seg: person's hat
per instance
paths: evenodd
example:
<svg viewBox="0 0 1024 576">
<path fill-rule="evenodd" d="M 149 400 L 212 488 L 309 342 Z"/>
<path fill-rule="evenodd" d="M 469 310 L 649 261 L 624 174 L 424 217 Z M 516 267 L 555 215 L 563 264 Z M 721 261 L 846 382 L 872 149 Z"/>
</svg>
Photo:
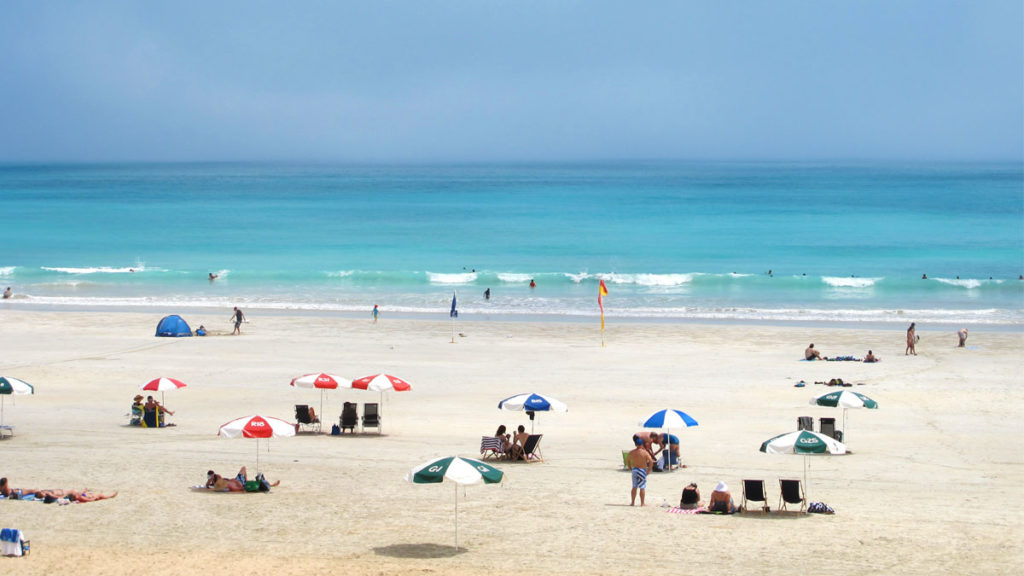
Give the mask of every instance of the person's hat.
<svg viewBox="0 0 1024 576">
<path fill-rule="evenodd" d="M 727 484 L 723 481 L 719 481 L 716 486 L 715 485 L 714 491 L 719 492 L 728 492 L 728 488 Z"/>
<path fill-rule="evenodd" d="M 136 401 L 142 400 L 143 398 L 143 396 L 141 395 L 136 395 L 133 400 Z"/>
</svg>

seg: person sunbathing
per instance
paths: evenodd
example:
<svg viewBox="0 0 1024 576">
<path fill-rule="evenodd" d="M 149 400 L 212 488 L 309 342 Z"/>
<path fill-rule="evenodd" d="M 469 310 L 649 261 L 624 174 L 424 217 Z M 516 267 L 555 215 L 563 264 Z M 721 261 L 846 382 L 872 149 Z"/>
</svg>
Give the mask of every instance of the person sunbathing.
<svg viewBox="0 0 1024 576">
<path fill-rule="evenodd" d="M 708 506 L 708 510 L 712 512 L 718 512 L 731 514 L 739 511 L 732 498 L 727 485 L 724 481 L 719 481 L 711 495 Z"/>
<path fill-rule="evenodd" d="M 222 492 L 246 492 L 245 484 L 248 480 L 247 475 L 247 470 L 244 465 L 234 478 L 225 478 L 211 470 L 208 471 L 208 479 L 205 487 L 210 490 Z M 271 487 L 275 487 L 280 484 L 280 480 L 273 483 L 267 483 Z"/>
<path fill-rule="evenodd" d="M 119 495 L 117 491 L 109 495 L 105 495 L 100 493 L 91 493 L 87 490 L 78 491 L 74 490 L 53 489 L 36 491 L 34 494 L 37 499 L 42 499 L 47 503 L 66 498 L 68 501 L 82 503 L 91 502 L 113 498 Z"/>
</svg>

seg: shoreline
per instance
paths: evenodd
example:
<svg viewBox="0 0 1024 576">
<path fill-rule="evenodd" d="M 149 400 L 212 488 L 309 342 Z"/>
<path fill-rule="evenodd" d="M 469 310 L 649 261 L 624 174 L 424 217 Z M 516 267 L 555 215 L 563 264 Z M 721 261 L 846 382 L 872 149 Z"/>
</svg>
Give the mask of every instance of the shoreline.
<svg viewBox="0 0 1024 576">
<path fill-rule="evenodd" d="M 606 326 L 659 325 L 806 328 L 895 331 L 905 330 L 909 322 L 916 322 L 922 330 L 931 332 L 944 331 L 954 332 L 964 327 L 981 332 L 1024 334 L 1024 324 L 952 322 L 923 322 L 907 315 L 906 319 L 888 321 L 755 319 L 751 318 L 722 319 L 697 317 L 689 318 L 662 316 L 622 317 L 606 314 Z M 170 314 L 187 315 L 208 315 L 222 312 L 227 319 L 230 310 L 221 307 L 189 305 L 171 308 L 166 306 L 146 305 L 133 306 L 115 305 L 44 304 L 18 302 L 6 307 L 4 302 L 0 301 L 0 311 L 51 312 L 79 312 L 103 314 L 147 314 L 160 315 L 156 320 Z M 600 324 L 599 315 L 552 314 L 464 313 L 460 310 L 460 317 L 454 322 L 568 324 L 573 325 Z M 355 320 L 364 319 L 370 320 L 370 308 L 365 312 L 328 309 L 286 309 L 245 305 L 244 310 L 247 314 L 252 311 L 265 316 L 314 318 L 318 317 Z M 425 322 L 450 322 L 446 310 L 433 314 L 417 312 L 394 312 L 382 309 L 381 322 L 392 320 L 405 320 Z"/>
</svg>

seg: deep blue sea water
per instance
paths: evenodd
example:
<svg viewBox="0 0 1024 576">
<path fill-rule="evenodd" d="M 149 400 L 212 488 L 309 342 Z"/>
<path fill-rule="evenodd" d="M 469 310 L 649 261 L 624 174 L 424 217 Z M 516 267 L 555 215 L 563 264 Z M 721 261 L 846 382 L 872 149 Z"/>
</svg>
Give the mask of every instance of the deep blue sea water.
<svg viewBox="0 0 1024 576">
<path fill-rule="evenodd" d="M 597 316 L 597 281 L 604 279 L 611 293 L 605 300 L 607 317 L 853 322 L 940 322 L 1024 326 L 1024 197 L 1024 168 L 1019 164 L 877 164 L 634 162 L 626 163 L 367 166 L 239 164 L 1 165 L 3 249 L 0 253 L 0 283 L 16 293 L 4 306 L 249 307 L 366 312 L 378 303 L 384 312 L 447 315 L 453 291 L 458 291 L 460 315 Z"/>
</svg>

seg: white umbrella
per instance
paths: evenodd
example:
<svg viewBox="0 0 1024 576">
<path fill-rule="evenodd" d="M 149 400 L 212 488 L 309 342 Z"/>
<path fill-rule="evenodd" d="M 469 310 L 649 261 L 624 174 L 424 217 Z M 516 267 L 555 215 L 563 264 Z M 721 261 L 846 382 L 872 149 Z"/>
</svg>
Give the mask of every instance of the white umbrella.
<svg viewBox="0 0 1024 576">
<path fill-rule="evenodd" d="M 257 458 L 257 475 L 259 471 L 259 442 L 260 438 L 285 437 L 295 436 L 295 424 L 286 421 L 278 418 L 255 415 L 235 419 L 221 426 L 217 435 L 227 438 L 257 438 L 256 454 Z"/>
<path fill-rule="evenodd" d="M 847 410 L 864 408 L 869 409 L 878 409 L 878 403 L 863 394 L 843 389 L 842 390 L 830 392 L 816 396 L 810 399 L 809 404 L 814 405 L 834 407 L 838 407 L 843 409 L 843 440 L 848 442 L 847 429 Z"/>
</svg>

